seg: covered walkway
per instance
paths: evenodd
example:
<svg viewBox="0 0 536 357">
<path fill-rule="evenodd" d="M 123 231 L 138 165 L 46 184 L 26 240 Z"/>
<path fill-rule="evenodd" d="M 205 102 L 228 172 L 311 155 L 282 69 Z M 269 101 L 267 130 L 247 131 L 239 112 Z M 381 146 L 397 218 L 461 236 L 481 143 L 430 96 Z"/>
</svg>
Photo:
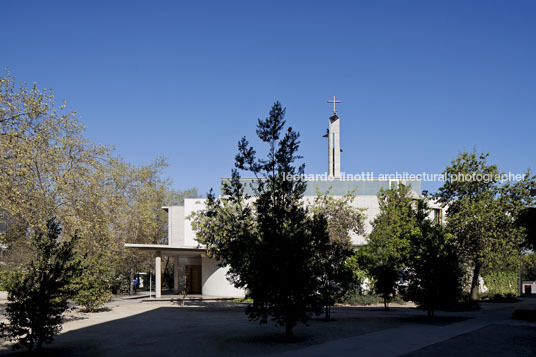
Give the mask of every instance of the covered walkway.
<svg viewBox="0 0 536 357">
<path fill-rule="evenodd" d="M 202 261 L 201 259 L 204 249 L 198 248 L 186 248 L 172 247 L 168 245 L 150 244 L 125 244 L 125 247 L 145 251 L 153 252 L 155 257 L 155 296 L 158 300 L 162 298 L 162 256 L 168 256 L 173 258 L 173 293 L 178 294 L 185 289 L 190 293 L 196 294 L 201 294 L 201 271 Z"/>
</svg>

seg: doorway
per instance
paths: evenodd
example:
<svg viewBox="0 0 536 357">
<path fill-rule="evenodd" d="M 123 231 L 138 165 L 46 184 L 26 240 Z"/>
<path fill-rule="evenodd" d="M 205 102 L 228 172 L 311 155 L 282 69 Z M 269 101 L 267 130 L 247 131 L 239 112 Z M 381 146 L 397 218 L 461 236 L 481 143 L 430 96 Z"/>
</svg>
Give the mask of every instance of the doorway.
<svg viewBox="0 0 536 357">
<path fill-rule="evenodd" d="M 201 265 L 185 265 L 186 275 L 186 289 L 188 294 L 201 294 Z"/>
</svg>

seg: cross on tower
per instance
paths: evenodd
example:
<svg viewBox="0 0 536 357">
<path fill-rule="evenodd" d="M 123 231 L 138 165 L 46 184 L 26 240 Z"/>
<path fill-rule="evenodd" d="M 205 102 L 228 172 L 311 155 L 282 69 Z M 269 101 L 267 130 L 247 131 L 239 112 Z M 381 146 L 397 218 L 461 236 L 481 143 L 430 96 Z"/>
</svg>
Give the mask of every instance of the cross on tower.
<svg viewBox="0 0 536 357">
<path fill-rule="evenodd" d="M 335 96 L 333 96 L 333 100 L 332 101 L 328 101 L 328 103 L 333 103 L 333 112 L 335 115 L 336 111 L 336 106 L 335 108 L 336 103 L 341 103 L 341 101 L 337 101 L 335 98 Z"/>
</svg>

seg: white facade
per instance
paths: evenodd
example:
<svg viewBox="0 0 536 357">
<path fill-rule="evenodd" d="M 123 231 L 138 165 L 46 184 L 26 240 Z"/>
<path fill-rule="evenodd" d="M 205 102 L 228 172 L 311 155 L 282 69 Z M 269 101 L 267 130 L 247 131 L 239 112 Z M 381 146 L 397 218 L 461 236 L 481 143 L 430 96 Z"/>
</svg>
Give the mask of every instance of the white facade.
<svg viewBox="0 0 536 357">
<path fill-rule="evenodd" d="M 173 256 L 174 288 L 175 292 L 186 290 L 192 293 L 221 297 L 244 297 L 244 291 L 236 288 L 226 279 L 228 268 L 220 267 L 216 261 L 205 256 L 203 247 L 197 242 L 190 218 L 192 213 L 202 210 L 204 206 L 204 198 L 184 199 L 184 206 L 175 206 L 163 207 L 168 213 L 168 244 L 145 245 L 141 244 L 126 244 L 126 247 L 155 252 L 156 286 L 157 297 L 161 297 L 161 256 Z M 421 182 L 417 180 L 412 181 L 367 179 L 362 181 L 352 181 L 341 179 L 340 119 L 337 115 L 334 108 L 333 114 L 330 118 L 328 133 L 324 136 L 328 136 L 328 174 L 329 180 L 315 180 L 307 181 L 307 187 L 304 197 L 304 204 L 308 205 L 313 203 L 317 191 L 328 192 L 337 199 L 351 190 L 356 194 L 352 206 L 363 209 L 365 217 L 365 235 L 358 235 L 352 232 L 350 237 L 353 245 L 357 247 L 367 244 L 366 237 L 372 230 L 372 223 L 374 219 L 380 212 L 377 194 L 381 189 L 389 189 L 394 183 L 407 185 L 411 185 L 414 197 L 420 197 Z M 441 222 L 444 210 L 438 205 L 432 203 L 431 210 L 431 218 Z M 255 179 L 242 179 L 246 192 L 252 195 L 254 191 L 251 186 Z M 332 103 L 339 103 L 333 99 Z"/>
</svg>

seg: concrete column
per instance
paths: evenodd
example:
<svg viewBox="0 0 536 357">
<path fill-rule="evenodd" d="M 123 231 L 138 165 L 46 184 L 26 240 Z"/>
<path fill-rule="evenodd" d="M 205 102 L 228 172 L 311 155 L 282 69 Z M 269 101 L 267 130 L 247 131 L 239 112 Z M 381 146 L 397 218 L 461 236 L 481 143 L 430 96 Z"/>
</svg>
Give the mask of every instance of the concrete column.
<svg viewBox="0 0 536 357">
<path fill-rule="evenodd" d="M 162 276 L 161 267 L 161 252 L 157 250 L 155 260 L 155 284 L 156 298 L 160 298 L 161 296 L 161 283 L 162 279 L 161 274 Z"/>
<path fill-rule="evenodd" d="M 174 258 L 174 264 L 173 268 L 174 274 L 174 291 L 177 295 L 179 292 L 179 258 L 180 257 L 176 256 Z"/>
</svg>

